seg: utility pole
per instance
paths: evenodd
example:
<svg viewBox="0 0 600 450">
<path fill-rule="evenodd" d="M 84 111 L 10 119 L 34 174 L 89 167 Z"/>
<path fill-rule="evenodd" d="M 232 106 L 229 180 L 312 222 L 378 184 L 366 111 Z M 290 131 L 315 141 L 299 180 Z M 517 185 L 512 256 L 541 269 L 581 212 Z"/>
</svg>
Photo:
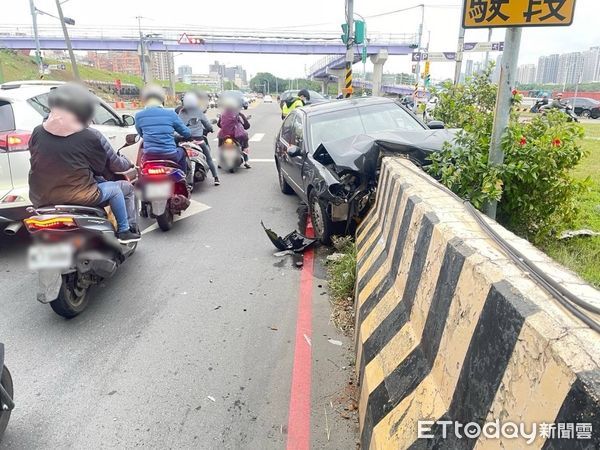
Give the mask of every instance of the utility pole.
<svg viewBox="0 0 600 450">
<path fill-rule="evenodd" d="M 354 0 L 346 0 L 346 19 L 348 30 L 348 39 L 346 47 L 345 80 L 345 98 L 350 98 L 352 95 L 352 67 L 354 60 L 353 44 L 354 36 Z"/>
<path fill-rule="evenodd" d="M 459 84 L 460 80 L 462 65 L 463 56 L 464 42 L 465 30 L 463 26 L 462 19 L 464 15 L 464 2 L 461 12 L 461 21 L 459 31 L 458 43 L 457 47 L 455 69 L 454 83 L 455 85 Z"/>
<path fill-rule="evenodd" d="M 146 58 L 146 52 L 144 38 L 141 27 L 141 22 L 142 16 L 135 16 L 138 21 L 138 26 L 140 41 L 140 56 L 142 76 L 145 85 L 148 82 Z"/>
<path fill-rule="evenodd" d="M 421 54 L 422 39 L 424 20 L 424 9 L 426 5 L 422 4 L 417 6 L 421 8 L 421 21 L 419 25 L 418 32 L 418 41 L 417 46 L 418 44 L 417 52 Z M 420 79 L 420 57 L 416 62 L 416 85 L 418 86 Z"/>
<path fill-rule="evenodd" d="M 522 32 L 522 28 L 518 27 L 513 27 L 506 30 L 504 51 L 502 57 L 499 83 L 496 104 L 494 114 L 494 119 L 488 161 L 488 166 L 499 166 L 503 164 L 504 156 L 501 142 L 508 125 L 512 100 L 512 90 L 515 84 L 516 75 L 519 51 Z M 496 219 L 497 201 L 491 201 L 485 205 L 485 213 L 492 219 Z"/>
<path fill-rule="evenodd" d="M 174 67 L 174 63 L 172 54 L 168 49 L 166 50 L 167 66 L 168 74 L 170 90 L 171 90 L 171 94 L 174 98 L 176 95 L 175 78 Z"/>
<path fill-rule="evenodd" d="M 61 4 L 60 0 L 56 0 L 56 4 L 58 12 L 59 18 L 62 28 L 66 45 L 68 50 L 72 68 L 73 75 L 76 81 L 81 81 L 80 75 L 78 69 L 77 63 L 72 46 L 70 38 L 68 33 L 67 26 L 63 13 Z"/>
<path fill-rule="evenodd" d="M 39 74 L 42 75 L 44 74 L 44 70 L 42 58 L 41 54 L 39 38 L 37 22 L 37 11 L 35 6 L 33 0 L 29 0 L 30 7 L 30 11 L 32 16 L 33 29 L 36 48 L 36 61 L 38 65 Z"/>
<path fill-rule="evenodd" d="M 484 71 L 487 67 L 489 62 L 489 50 L 486 50 L 485 54 L 484 65 Z M 489 27 L 488 32 L 488 40 L 487 38 L 488 46 L 489 46 L 491 42 L 493 29 Z"/>
</svg>

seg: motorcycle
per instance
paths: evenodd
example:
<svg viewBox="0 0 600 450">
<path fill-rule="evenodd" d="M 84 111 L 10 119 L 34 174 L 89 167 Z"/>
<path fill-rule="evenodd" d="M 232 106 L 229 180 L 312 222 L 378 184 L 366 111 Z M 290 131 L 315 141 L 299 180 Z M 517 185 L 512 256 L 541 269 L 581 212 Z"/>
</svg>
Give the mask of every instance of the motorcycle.
<svg viewBox="0 0 600 450">
<path fill-rule="evenodd" d="M 208 141 L 205 134 L 201 140 L 183 140 L 178 143 L 186 152 L 189 159 L 190 169 L 189 169 L 192 179 L 192 184 L 204 181 L 206 178 L 209 171 L 208 162 L 200 145 L 203 143 L 208 145 Z M 187 122 L 187 127 L 194 126 L 198 123 L 198 119 L 194 118 Z"/>
<path fill-rule="evenodd" d="M 542 100 L 537 100 L 530 110 L 531 113 L 536 113 L 540 112 L 541 108 L 549 104 L 547 103 L 549 102 Z"/>
<path fill-rule="evenodd" d="M 553 104 L 543 105 L 540 109 L 539 107 L 539 112 L 543 114 L 547 113 L 550 109 L 558 109 L 564 113 L 569 117 L 568 121 L 575 122 L 579 122 L 579 118 L 575 113 L 572 106 L 568 104 L 561 104 L 559 107 Z"/>
<path fill-rule="evenodd" d="M 180 214 L 189 207 L 191 193 L 193 186 L 193 174 L 190 169 L 186 175 L 176 162 L 166 160 L 147 160 L 141 164 L 140 177 L 136 184 L 141 193 L 141 203 L 140 216 L 155 218 L 159 227 L 163 232 L 172 229 L 175 214 Z"/>
<path fill-rule="evenodd" d="M 66 318 L 73 318 L 85 309 L 89 300 L 88 292 L 91 287 L 112 276 L 123 262 L 133 255 L 138 242 L 120 243 L 116 235 L 116 222 L 112 213 L 101 207 L 74 205 L 52 205 L 36 209 L 30 207 L 29 212 L 34 214 L 23 221 L 33 240 L 28 253 L 29 268 L 38 272 L 37 300 L 44 304 L 49 304 L 55 313 Z M 121 174 L 116 174 L 115 179 L 125 179 L 134 183 L 137 177 L 136 168 Z M 136 144 L 137 135 L 127 135 L 125 146 Z"/>
<path fill-rule="evenodd" d="M 7 427 L 11 413 L 15 406 L 13 399 L 14 397 L 13 383 L 10 372 L 4 364 L 4 344 L 0 343 L 0 442 Z"/>
<path fill-rule="evenodd" d="M 240 166 L 244 163 L 244 155 L 240 143 L 232 136 L 225 136 L 219 139 L 219 167 L 231 173 L 235 173 Z M 251 120 L 251 115 L 247 115 L 247 120 Z"/>
</svg>

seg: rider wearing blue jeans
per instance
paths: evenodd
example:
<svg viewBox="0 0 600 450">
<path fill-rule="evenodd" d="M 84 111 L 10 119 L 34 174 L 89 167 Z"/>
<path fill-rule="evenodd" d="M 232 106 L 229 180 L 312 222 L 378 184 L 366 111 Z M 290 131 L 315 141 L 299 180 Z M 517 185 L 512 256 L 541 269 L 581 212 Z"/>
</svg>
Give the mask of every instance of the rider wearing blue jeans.
<svg viewBox="0 0 600 450">
<path fill-rule="evenodd" d="M 109 143 L 99 131 L 88 127 L 93 115 L 97 100 L 85 87 L 75 84 L 66 84 L 51 90 L 48 100 L 50 112 L 46 121 L 33 130 L 29 144 L 31 156 L 30 160 L 29 185 L 30 198 L 35 208 L 59 204 L 67 204 L 89 206 L 102 206 L 105 202 L 109 203 L 118 223 L 117 237 L 122 244 L 141 239 L 137 227 L 135 199 L 132 185 L 126 181 L 105 181 L 104 177 L 114 173 L 127 171 L 132 165 L 128 159 L 117 154 Z"/>
<path fill-rule="evenodd" d="M 142 98 L 145 108 L 136 114 L 135 118 L 136 128 L 140 136 L 144 141 L 141 149 L 142 153 L 142 162 L 149 160 L 169 160 L 177 163 L 183 171 L 187 172 L 187 155 L 184 149 L 176 145 L 174 136 L 175 132 L 185 138 L 191 138 L 191 131 L 172 109 L 164 109 L 165 93 L 162 87 L 154 85 L 149 85 L 142 90 Z"/>
</svg>

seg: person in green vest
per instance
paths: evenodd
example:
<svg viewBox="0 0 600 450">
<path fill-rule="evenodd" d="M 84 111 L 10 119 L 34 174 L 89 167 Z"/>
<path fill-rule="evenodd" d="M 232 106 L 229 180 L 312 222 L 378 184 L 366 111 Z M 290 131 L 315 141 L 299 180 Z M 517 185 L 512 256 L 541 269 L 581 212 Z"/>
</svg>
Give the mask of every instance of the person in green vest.
<svg viewBox="0 0 600 450">
<path fill-rule="evenodd" d="M 303 106 L 307 104 L 310 99 L 310 94 L 307 89 L 303 89 L 299 91 L 297 96 L 290 99 L 284 102 L 282 109 L 282 119 L 285 119 L 295 108 Z"/>
</svg>

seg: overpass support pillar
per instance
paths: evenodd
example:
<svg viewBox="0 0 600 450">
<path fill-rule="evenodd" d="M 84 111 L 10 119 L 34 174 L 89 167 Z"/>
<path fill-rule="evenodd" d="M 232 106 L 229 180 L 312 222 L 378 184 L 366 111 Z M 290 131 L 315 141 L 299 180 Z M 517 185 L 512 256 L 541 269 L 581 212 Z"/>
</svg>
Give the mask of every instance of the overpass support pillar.
<svg viewBox="0 0 600 450">
<path fill-rule="evenodd" d="M 327 95 L 328 93 L 329 78 L 321 81 L 321 90 L 323 95 Z"/>
<path fill-rule="evenodd" d="M 388 54 L 387 50 L 379 50 L 377 54 L 371 56 L 370 59 L 374 66 L 373 72 L 372 89 L 372 96 L 381 96 L 382 94 L 381 88 L 382 84 L 383 72 L 383 67 L 388 58 Z"/>
<path fill-rule="evenodd" d="M 335 69 L 337 70 L 330 69 L 328 72 L 332 75 L 338 78 L 337 79 L 338 89 L 337 87 L 338 94 L 342 93 L 344 88 L 345 88 L 345 69 Z"/>
</svg>

